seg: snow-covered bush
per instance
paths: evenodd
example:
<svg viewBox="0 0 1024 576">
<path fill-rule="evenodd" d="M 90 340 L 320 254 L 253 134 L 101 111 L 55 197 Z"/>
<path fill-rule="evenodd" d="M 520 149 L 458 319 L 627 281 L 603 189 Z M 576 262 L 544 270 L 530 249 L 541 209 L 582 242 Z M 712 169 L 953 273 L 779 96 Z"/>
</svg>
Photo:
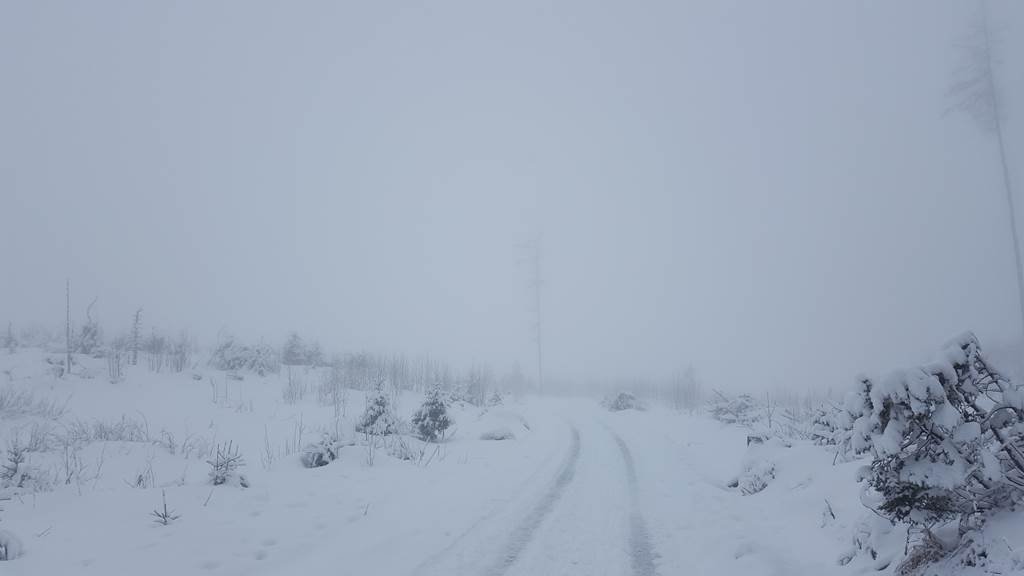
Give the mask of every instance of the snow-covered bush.
<svg viewBox="0 0 1024 576">
<path fill-rule="evenodd" d="M 0 389 L 0 417 L 6 420 L 11 420 L 21 417 L 31 416 L 53 420 L 59 420 L 66 412 L 66 404 L 59 403 L 55 400 L 37 397 L 33 391 L 29 389 L 3 385 Z"/>
<path fill-rule="evenodd" d="M 290 366 L 312 366 L 314 367 L 323 365 L 323 352 L 318 341 L 308 344 L 296 333 L 292 331 L 281 351 L 281 363 Z"/>
<path fill-rule="evenodd" d="M 446 431 L 450 426 L 452 422 L 448 414 L 447 407 L 440 390 L 436 387 L 427 392 L 424 402 L 412 417 L 412 423 L 415 434 L 422 440 L 430 442 L 437 441 L 443 438 Z"/>
<path fill-rule="evenodd" d="M 853 419 L 845 430 L 844 442 L 852 452 L 869 452 L 874 460 L 864 475 L 868 488 L 880 496 L 877 512 L 892 520 L 929 527 L 954 519 L 959 520 L 962 535 L 983 520 L 990 512 L 1014 505 L 1024 494 L 1024 391 L 989 366 L 974 335 L 966 333 L 946 346 L 939 361 L 915 369 L 896 372 L 877 382 L 862 377 L 858 392 L 847 405 L 847 412 Z"/>
<path fill-rule="evenodd" d="M 245 352 L 244 347 L 239 344 L 232 338 L 228 337 L 219 342 L 213 350 L 208 364 L 213 368 L 220 370 L 230 371 L 242 369 L 245 363 Z"/>
<path fill-rule="evenodd" d="M 123 415 L 120 420 L 106 421 L 97 419 L 90 421 L 78 420 L 72 421 L 65 425 L 63 439 L 66 444 L 75 445 L 80 445 L 92 442 L 150 442 L 151 440 L 146 423 L 142 421 Z"/>
<path fill-rule="evenodd" d="M 748 440 L 748 449 L 743 459 L 741 472 L 735 481 L 735 485 L 743 495 L 752 495 L 764 490 L 775 477 L 776 471 L 775 460 L 772 455 L 773 451 L 784 447 L 781 442 L 774 440 L 752 442 Z"/>
<path fill-rule="evenodd" d="M 227 337 L 219 343 L 213 351 L 209 362 L 210 366 L 216 369 L 228 371 L 236 371 L 245 370 L 253 372 L 261 376 L 272 373 L 277 373 L 280 369 L 280 362 L 277 352 L 270 346 L 262 341 L 256 345 L 251 347 L 240 344 L 231 337 Z"/>
<path fill-rule="evenodd" d="M 23 555 L 24 548 L 19 538 L 13 533 L 7 530 L 0 529 L 0 561 L 8 561 L 13 560 Z"/>
<path fill-rule="evenodd" d="M 495 389 L 490 396 L 487 401 L 487 407 L 496 407 L 502 405 L 504 401 L 503 394 L 499 391 Z"/>
<path fill-rule="evenodd" d="M 26 460 L 28 451 L 26 446 L 20 443 L 19 439 L 16 437 L 9 442 L 6 450 L 4 463 L 0 463 L 0 486 L 7 488 L 23 488 L 32 480 L 33 472 L 29 470 Z"/>
<path fill-rule="evenodd" d="M 307 445 L 303 450 L 301 457 L 301 461 L 304 467 L 308 468 L 312 468 L 325 466 L 338 458 L 340 454 L 341 444 L 337 439 L 329 434 L 324 433 L 318 442 Z"/>
<path fill-rule="evenodd" d="M 481 366 L 475 366 L 470 369 L 461 385 L 459 387 L 461 397 L 460 399 L 472 405 L 480 407 L 485 405 L 487 397 L 487 393 L 493 384 L 493 375 L 487 367 Z"/>
<path fill-rule="evenodd" d="M 209 474 L 210 481 L 214 486 L 235 483 L 244 488 L 249 486 L 248 481 L 244 475 L 238 473 L 239 469 L 244 466 L 245 462 L 238 449 L 231 441 L 226 444 L 218 444 L 213 458 L 207 461 L 211 468 Z"/>
<path fill-rule="evenodd" d="M 810 439 L 817 445 L 826 446 L 835 446 L 838 441 L 838 433 L 840 429 L 838 423 L 839 413 L 839 409 L 829 406 L 825 407 L 821 407 L 815 410 L 811 419 Z"/>
<path fill-rule="evenodd" d="M 752 427 L 762 416 L 760 408 L 749 394 L 729 395 L 716 390 L 709 401 L 708 406 L 709 414 L 715 419 L 723 423 Z"/>
<path fill-rule="evenodd" d="M 622 391 L 605 397 L 602 401 L 602 406 L 608 410 L 614 412 L 626 410 L 636 410 L 641 408 L 640 404 L 635 395 L 629 392 Z"/>
<path fill-rule="evenodd" d="M 74 342 L 73 347 L 76 353 L 92 356 L 102 354 L 103 346 L 102 330 L 98 323 L 90 318 L 82 326 Z"/>
<path fill-rule="evenodd" d="M 882 570 L 890 565 L 896 555 L 897 551 L 893 546 L 899 546 L 898 553 L 903 551 L 903 541 L 898 538 L 891 538 L 894 527 L 892 523 L 872 512 L 867 511 L 862 514 L 853 527 L 851 542 L 851 548 L 837 559 L 840 565 L 845 565 L 851 562 L 856 557 L 865 557 L 876 570 Z"/>
<path fill-rule="evenodd" d="M 381 390 L 368 399 L 368 403 L 366 408 L 355 428 L 356 432 L 372 435 L 388 435 L 397 432 L 397 421 L 393 414 L 390 401 L 388 395 Z"/>
</svg>

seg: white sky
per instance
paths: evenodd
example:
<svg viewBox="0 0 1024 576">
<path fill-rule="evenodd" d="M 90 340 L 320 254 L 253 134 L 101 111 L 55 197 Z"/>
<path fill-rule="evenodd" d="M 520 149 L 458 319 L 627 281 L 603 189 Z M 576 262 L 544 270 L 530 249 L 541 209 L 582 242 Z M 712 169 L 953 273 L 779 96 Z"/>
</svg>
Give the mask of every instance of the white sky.
<svg viewBox="0 0 1024 576">
<path fill-rule="evenodd" d="M 710 386 L 842 385 L 858 373 L 912 363 L 959 331 L 973 328 L 984 339 L 1005 339 L 1019 331 L 1008 229 L 993 142 L 963 115 L 943 116 L 957 38 L 966 32 L 973 7 L 966 2 L 722 2 L 476 2 L 66 2 L 3 2 L 0 15 L 0 321 L 61 324 L 64 277 L 72 277 L 78 316 L 93 296 L 108 333 L 127 328 L 132 310 L 143 305 L 148 323 L 211 338 L 223 327 L 241 336 L 281 341 L 290 329 L 321 340 L 327 348 L 430 352 L 461 362 L 478 360 L 533 369 L 529 289 L 521 245 L 543 229 L 546 369 L 555 376 L 659 375 L 692 362 Z M 1004 1 L 992 5 L 1005 38 L 1003 75 L 1011 104 L 1024 92 L 1013 34 L 1024 18 L 1023 7 Z M 1024 183 L 1024 122 L 1012 107 L 1007 131 L 1014 169 Z"/>
</svg>

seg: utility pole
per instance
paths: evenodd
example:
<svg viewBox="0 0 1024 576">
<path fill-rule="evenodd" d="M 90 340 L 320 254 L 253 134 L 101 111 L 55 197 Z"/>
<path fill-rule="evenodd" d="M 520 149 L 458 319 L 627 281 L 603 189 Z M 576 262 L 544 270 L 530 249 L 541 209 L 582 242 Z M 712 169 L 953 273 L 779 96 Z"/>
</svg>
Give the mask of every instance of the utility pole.
<svg viewBox="0 0 1024 576">
<path fill-rule="evenodd" d="M 542 310 L 542 249 L 541 236 L 539 232 L 534 239 L 527 245 L 530 270 L 530 282 L 533 293 L 533 306 L 534 320 L 533 325 L 536 348 L 538 385 L 538 392 L 542 393 L 544 388 Z"/>
<path fill-rule="evenodd" d="M 65 377 L 71 373 L 72 360 L 71 333 L 70 297 L 70 281 L 69 277 L 66 281 L 66 368 L 64 373 Z"/>
</svg>

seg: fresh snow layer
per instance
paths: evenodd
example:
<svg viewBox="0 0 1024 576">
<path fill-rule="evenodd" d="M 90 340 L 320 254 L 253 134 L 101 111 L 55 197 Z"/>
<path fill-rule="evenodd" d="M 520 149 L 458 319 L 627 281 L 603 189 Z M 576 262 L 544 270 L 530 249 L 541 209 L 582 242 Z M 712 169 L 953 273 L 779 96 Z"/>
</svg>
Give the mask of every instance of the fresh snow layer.
<svg viewBox="0 0 1024 576">
<path fill-rule="evenodd" d="M 40 351 L 24 350 L 0 360 L 8 381 L 0 390 L 20 390 L 67 408 L 57 420 L 35 411 L 0 413 L 0 446 L 38 430 L 50 430 L 49 446 L 28 455 L 40 484 L 35 490 L 15 490 L 0 512 L 0 531 L 24 554 L 0 565 L 3 576 L 144 574 L 148 576 L 285 574 L 390 575 L 626 575 L 819 576 L 868 573 L 879 567 L 893 568 L 902 552 L 906 532 L 881 523 L 861 504 L 856 478 L 861 462 L 833 464 L 833 453 L 808 443 L 747 445 L 746 429 L 654 407 L 645 411 L 608 412 L 592 399 L 513 398 L 494 408 L 452 406 L 453 427 L 444 443 L 430 445 L 405 437 L 407 461 L 383 445 L 371 451 L 353 428 L 366 403 L 362 392 L 347 390 L 338 423 L 334 407 L 316 402 L 320 376 L 315 370 L 295 370 L 292 378 L 306 379 L 307 393 L 294 403 L 283 402 L 286 374 L 231 380 L 218 371 L 152 375 L 141 366 L 129 368 L 125 382 L 106 382 L 102 361 L 81 360 L 96 376 L 56 379 L 47 374 Z M 208 485 L 208 448 L 229 440 L 240 449 L 251 488 Z M 87 439 L 67 449 L 56 439 L 96 422 L 135 422 L 150 439 Z M 336 429 L 344 442 L 337 462 L 309 470 L 300 465 L 301 447 Z M 763 489 L 748 495 L 729 485 L 746 473 L 765 478 Z M 1012 519 L 1000 519 L 1008 536 L 1006 556 L 1024 545 Z M 404 393 L 398 401 L 398 417 L 408 420 L 422 397 Z M 149 512 L 161 507 L 163 494 L 177 519 L 164 527 Z M 506 442 L 482 440 L 496 431 L 512 433 Z M 871 543 L 873 556 L 855 543 Z M 173 455 L 165 438 L 176 438 Z"/>
</svg>

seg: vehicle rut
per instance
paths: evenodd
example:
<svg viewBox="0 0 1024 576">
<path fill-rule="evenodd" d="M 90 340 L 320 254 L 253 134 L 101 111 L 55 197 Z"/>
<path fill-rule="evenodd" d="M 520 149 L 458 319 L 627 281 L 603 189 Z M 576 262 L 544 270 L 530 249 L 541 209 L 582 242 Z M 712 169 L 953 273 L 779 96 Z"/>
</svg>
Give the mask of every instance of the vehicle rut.
<svg viewBox="0 0 1024 576">
<path fill-rule="evenodd" d="M 493 576 L 500 576 L 504 574 L 514 565 L 530 542 L 537 529 L 555 507 L 564 494 L 567 487 L 572 481 L 575 476 L 581 450 L 580 434 L 577 428 L 570 424 L 572 439 L 570 449 L 553 483 L 539 501 L 535 503 L 528 515 L 519 522 L 513 530 L 498 561 L 487 573 Z"/>
<path fill-rule="evenodd" d="M 629 552 L 632 570 L 635 576 L 657 576 L 655 561 L 657 555 L 654 551 L 650 541 L 650 535 L 639 507 L 639 497 L 638 484 L 634 461 L 630 449 L 624 440 L 608 427 L 609 432 L 613 437 L 620 451 L 625 464 L 629 494 L 631 504 L 630 523 Z"/>
</svg>

